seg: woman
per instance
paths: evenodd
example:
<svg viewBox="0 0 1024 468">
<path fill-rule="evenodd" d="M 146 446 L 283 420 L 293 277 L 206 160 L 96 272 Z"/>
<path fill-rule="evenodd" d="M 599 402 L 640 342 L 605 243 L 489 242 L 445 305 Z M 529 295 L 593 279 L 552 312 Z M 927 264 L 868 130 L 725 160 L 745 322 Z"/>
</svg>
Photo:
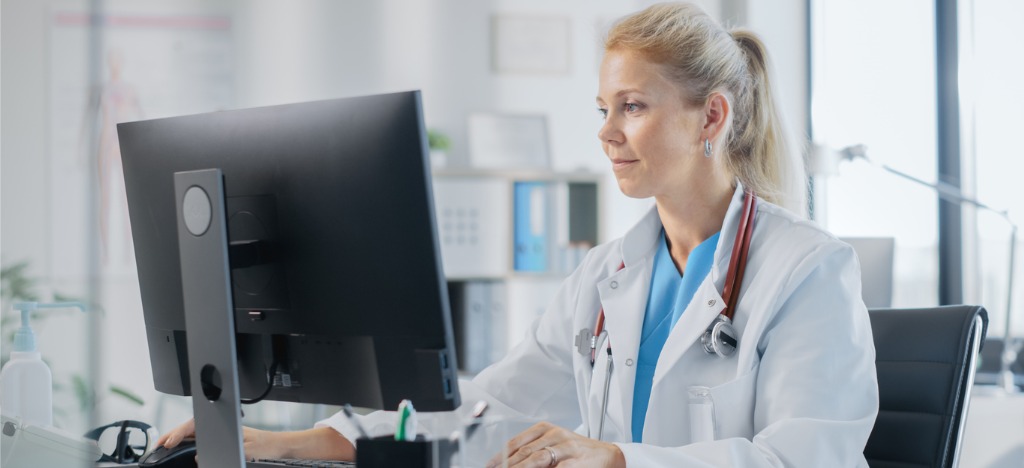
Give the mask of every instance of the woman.
<svg viewBox="0 0 1024 468">
<path fill-rule="evenodd" d="M 785 148 L 782 128 L 771 95 L 764 46 L 752 33 L 740 30 L 727 32 L 692 4 L 660 4 L 619 21 L 606 38 L 597 102 L 604 122 L 598 134 L 622 192 L 631 197 L 655 199 L 655 208 L 622 238 L 594 248 L 563 285 L 546 313 L 534 324 L 530 334 L 502 360 L 460 386 L 464 401 L 489 400 L 493 412 L 543 420 L 509 441 L 509 466 L 866 466 L 862 453 L 877 411 L 874 353 L 866 309 L 860 298 L 859 266 L 852 248 L 778 205 L 801 206 L 802 173 Z M 307 442 L 323 437 L 316 454 L 351 459 L 355 429 L 337 415 L 308 432 L 278 434 L 247 431 L 248 451 L 282 455 L 288 437 Z M 702 337 L 727 306 L 723 291 L 740 250 L 733 248 L 748 205 L 754 207 L 753 224 L 742 282 L 729 287 L 739 293 L 732 314 L 734 353 L 723 358 L 706 352 Z M 576 346 L 578 333 L 586 343 L 599 314 L 605 317 L 594 354 Z M 191 429 L 188 424 L 164 438 L 173 441 Z M 389 415 L 373 414 L 363 424 L 371 426 Z"/>
</svg>

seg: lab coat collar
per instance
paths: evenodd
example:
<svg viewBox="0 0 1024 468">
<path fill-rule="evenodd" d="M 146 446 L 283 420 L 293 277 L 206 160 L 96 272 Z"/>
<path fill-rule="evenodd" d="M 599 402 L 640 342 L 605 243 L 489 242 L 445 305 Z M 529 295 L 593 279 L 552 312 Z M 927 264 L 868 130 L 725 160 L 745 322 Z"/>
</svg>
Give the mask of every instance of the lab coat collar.
<svg viewBox="0 0 1024 468">
<path fill-rule="evenodd" d="M 652 258 L 656 248 L 662 226 L 659 214 L 656 206 L 652 206 L 645 216 L 624 235 L 620 246 L 622 261 L 626 267 L 631 267 L 641 260 Z"/>
<path fill-rule="evenodd" d="M 620 400 L 609 402 L 609 413 L 618 412 L 619 418 L 626 433 L 631 426 L 632 404 L 635 383 L 637 354 L 650 283 L 653 259 L 648 256 L 627 263 L 625 268 L 615 272 L 607 278 L 598 282 L 597 289 L 605 315 L 605 329 L 609 331 L 608 342 L 612 348 L 614 369 L 611 375 L 619 389 Z"/>
<path fill-rule="evenodd" d="M 624 235 L 620 248 L 622 261 L 626 267 L 630 267 L 642 259 L 651 259 L 657 246 L 658 239 L 662 226 L 657 207 L 653 206 L 643 218 Z M 720 291 L 724 285 L 724 279 L 731 256 L 732 245 L 741 215 L 744 198 L 744 186 L 737 180 L 733 196 L 727 211 L 715 251 L 711 274 L 712 281 Z"/>
</svg>

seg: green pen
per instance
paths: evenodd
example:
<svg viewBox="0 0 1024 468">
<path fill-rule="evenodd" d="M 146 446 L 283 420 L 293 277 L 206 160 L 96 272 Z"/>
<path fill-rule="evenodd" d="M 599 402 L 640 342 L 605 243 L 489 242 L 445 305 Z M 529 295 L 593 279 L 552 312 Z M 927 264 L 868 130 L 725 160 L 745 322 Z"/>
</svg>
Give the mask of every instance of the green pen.
<svg viewBox="0 0 1024 468">
<path fill-rule="evenodd" d="M 416 415 L 411 400 L 405 399 L 400 402 L 398 409 L 398 422 L 395 433 L 395 441 L 411 441 L 416 439 L 417 425 Z"/>
</svg>

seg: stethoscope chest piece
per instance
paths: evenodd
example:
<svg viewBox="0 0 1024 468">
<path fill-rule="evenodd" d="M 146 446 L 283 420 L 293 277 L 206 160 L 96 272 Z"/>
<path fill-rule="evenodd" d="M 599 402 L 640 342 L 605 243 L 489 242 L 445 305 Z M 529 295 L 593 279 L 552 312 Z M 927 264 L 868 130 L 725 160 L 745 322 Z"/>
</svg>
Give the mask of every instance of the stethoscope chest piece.
<svg viewBox="0 0 1024 468">
<path fill-rule="evenodd" d="M 701 341 L 704 349 L 707 353 L 716 355 L 723 358 L 731 356 L 735 352 L 738 342 L 738 334 L 730 319 L 724 315 L 719 315 L 711 325 L 707 329 L 703 335 Z"/>
</svg>

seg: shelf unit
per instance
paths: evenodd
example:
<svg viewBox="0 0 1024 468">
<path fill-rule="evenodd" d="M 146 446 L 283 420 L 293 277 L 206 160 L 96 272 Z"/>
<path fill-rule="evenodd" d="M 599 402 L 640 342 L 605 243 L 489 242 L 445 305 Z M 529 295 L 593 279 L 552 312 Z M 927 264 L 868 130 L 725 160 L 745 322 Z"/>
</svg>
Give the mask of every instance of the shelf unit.
<svg viewBox="0 0 1024 468">
<path fill-rule="evenodd" d="M 508 170 L 443 169 L 432 172 L 435 207 L 443 263 L 448 280 L 460 366 L 463 373 L 474 374 L 502 356 L 521 338 L 533 320 L 542 313 L 565 277 L 574 270 L 588 250 L 599 242 L 599 222 L 602 175 L 588 172 L 556 172 L 532 170 Z"/>
</svg>

